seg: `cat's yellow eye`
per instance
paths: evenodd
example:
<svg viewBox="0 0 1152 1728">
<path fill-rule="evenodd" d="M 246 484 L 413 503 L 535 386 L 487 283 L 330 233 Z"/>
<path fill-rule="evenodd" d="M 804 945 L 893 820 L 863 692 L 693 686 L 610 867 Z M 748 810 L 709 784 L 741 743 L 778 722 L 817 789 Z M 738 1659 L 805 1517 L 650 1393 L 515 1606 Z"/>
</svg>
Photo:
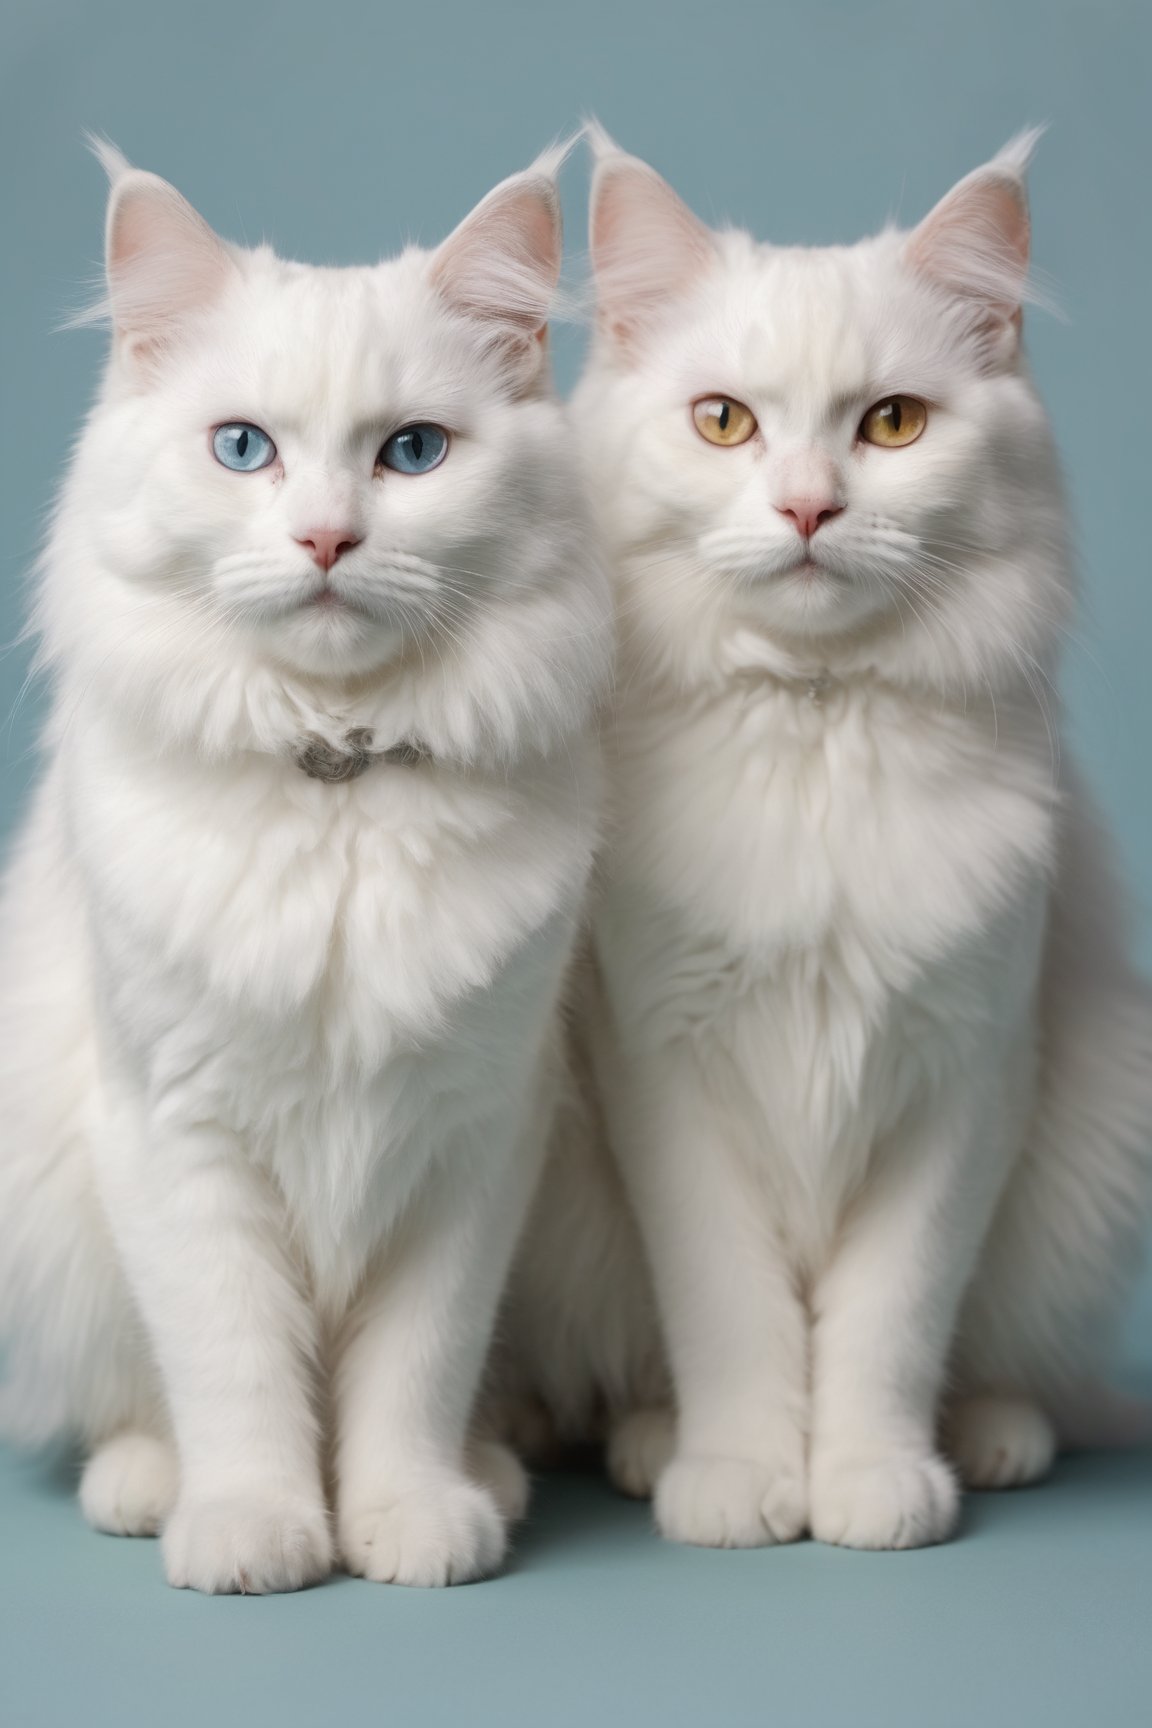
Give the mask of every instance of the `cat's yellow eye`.
<svg viewBox="0 0 1152 1728">
<path fill-rule="evenodd" d="M 860 438 L 874 445 L 891 448 L 905 447 L 919 438 L 927 425 L 928 411 L 926 405 L 918 399 L 910 396 L 898 395 L 879 402 L 869 409 L 862 420 L 859 431 Z"/>
<path fill-rule="evenodd" d="M 692 410 L 695 427 L 705 440 L 715 445 L 727 447 L 738 446 L 748 441 L 758 428 L 756 418 L 748 408 L 740 402 L 724 397 L 698 399 Z"/>
</svg>

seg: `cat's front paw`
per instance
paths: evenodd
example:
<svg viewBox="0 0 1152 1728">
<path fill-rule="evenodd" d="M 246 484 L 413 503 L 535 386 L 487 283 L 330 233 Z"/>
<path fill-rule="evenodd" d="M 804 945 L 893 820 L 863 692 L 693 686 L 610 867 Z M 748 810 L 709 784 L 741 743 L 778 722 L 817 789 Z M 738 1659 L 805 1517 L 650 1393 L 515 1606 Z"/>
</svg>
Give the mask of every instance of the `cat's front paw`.
<svg viewBox="0 0 1152 1728">
<path fill-rule="evenodd" d="M 164 1530 L 163 1549 L 166 1574 L 170 1585 L 212 1593 L 263 1594 L 297 1590 L 320 1581 L 332 1570 L 332 1546 L 324 1504 L 301 1495 L 273 1498 L 252 1495 L 211 1498 L 181 1496 Z"/>
<path fill-rule="evenodd" d="M 605 1464 L 614 1487 L 630 1497 L 646 1499 L 652 1496 L 657 1482 L 674 1455 L 676 1443 L 676 1423 L 674 1414 L 670 1409 L 652 1407 L 633 1410 L 616 1420 L 610 1428 Z"/>
<path fill-rule="evenodd" d="M 1051 1422 L 1036 1404 L 1022 1396 L 988 1394 L 959 1400 L 952 1410 L 946 1427 L 945 1446 L 967 1486 L 979 1489 L 1000 1489 L 1034 1483 L 1047 1475 L 1056 1456 L 1057 1438 Z"/>
<path fill-rule="evenodd" d="M 450 1478 L 444 1481 L 424 1484 L 393 1495 L 382 1494 L 372 1504 L 343 1504 L 339 1519 L 340 1548 L 348 1572 L 379 1582 L 431 1588 L 466 1583 L 489 1575 L 498 1569 L 507 1548 L 506 1525 L 489 1490 L 462 1478 Z"/>
<path fill-rule="evenodd" d="M 805 1531 L 807 1512 L 803 1470 L 798 1459 L 772 1463 L 720 1456 L 684 1454 L 674 1457 L 657 1482 L 655 1500 L 655 1519 L 662 1534 L 672 1541 L 710 1547 L 747 1548 L 794 1541 Z"/>
<path fill-rule="evenodd" d="M 933 1454 L 898 1451 L 890 1455 L 814 1454 L 810 1476 L 811 1530 L 817 1541 L 860 1549 L 906 1549 L 931 1545 L 945 1540 L 955 1528 L 959 1510 L 959 1492 L 955 1476 L 944 1461 Z"/>
</svg>

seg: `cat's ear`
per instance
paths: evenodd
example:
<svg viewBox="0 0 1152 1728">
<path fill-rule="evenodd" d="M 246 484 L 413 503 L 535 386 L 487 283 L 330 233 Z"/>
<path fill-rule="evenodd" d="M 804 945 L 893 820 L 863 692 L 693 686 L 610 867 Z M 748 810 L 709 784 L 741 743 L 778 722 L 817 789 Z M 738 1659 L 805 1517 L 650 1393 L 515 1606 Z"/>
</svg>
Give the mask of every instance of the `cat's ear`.
<svg viewBox="0 0 1152 1728">
<path fill-rule="evenodd" d="M 114 148 L 99 141 L 94 146 L 108 174 L 110 186 L 106 223 L 106 268 L 109 304 L 119 353 L 129 362 L 150 366 L 176 336 L 183 322 L 212 303 L 224 290 L 237 268 L 230 250 L 174 187 L 156 175 L 133 168 Z"/>
<path fill-rule="evenodd" d="M 1026 184 L 1026 168 L 1041 132 L 1034 130 L 1016 137 L 995 159 L 969 174 L 952 189 L 909 236 L 905 255 L 913 268 L 959 298 L 970 302 L 980 326 L 1009 350 L 1016 346 L 1027 285 L 1030 250 L 1030 222 Z"/>
<path fill-rule="evenodd" d="M 627 351 L 669 304 L 689 291 L 716 261 L 716 239 L 659 174 L 646 163 L 619 150 L 607 134 L 594 124 L 587 129 L 596 160 L 592 186 L 590 214 L 590 245 L 596 284 L 598 315 L 603 332 Z"/>
<path fill-rule="evenodd" d="M 499 183 L 433 253 L 430 278 L 448 305 L 481 325 L 504 356 L 518 388 L 527 388 L 541 369 L 548 315 L 557 291 L 562 261 L 562 222 L 556 175 L 566 151 L 561 148 L 541 156 L 532 167 Z"/>
</svg>

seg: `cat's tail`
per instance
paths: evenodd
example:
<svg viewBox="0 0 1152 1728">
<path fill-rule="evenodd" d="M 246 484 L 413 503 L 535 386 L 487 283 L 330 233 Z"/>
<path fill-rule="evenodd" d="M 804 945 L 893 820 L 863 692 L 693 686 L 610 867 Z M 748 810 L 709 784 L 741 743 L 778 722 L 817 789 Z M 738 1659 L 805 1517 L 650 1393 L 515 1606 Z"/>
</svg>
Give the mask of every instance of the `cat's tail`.
<svg viewBox="0 0 1152 1728">
<path fill-rule="evenodd" d="M 1075 1451 L 1105 1449 L 1127 1449 L 1152 1445 L 1152 1401 L 1128 1395 L 1101 1382 L 1086 1382 L 1058 1403 L 1052 1412 L 1062 1450 Z"/>
</svg>

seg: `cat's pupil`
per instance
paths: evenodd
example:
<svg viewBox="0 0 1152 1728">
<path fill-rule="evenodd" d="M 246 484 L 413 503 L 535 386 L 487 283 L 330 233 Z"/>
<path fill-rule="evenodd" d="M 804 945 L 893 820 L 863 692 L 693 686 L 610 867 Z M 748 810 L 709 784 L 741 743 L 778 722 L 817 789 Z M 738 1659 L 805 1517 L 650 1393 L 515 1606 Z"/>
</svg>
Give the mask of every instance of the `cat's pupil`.
<svg viewBox="0 0 1152 1728">
<path fill-rule="evenodd" d="M 249 435 L 247 429 L 240 432 L 236 442 L 236 446 L 237 454 L 243 459 L 246 455 L 249 442 Z"/>
<path fill-rule="evenodd" d="M 414 456 L 417 461 L 421 460 L 423 451 L 424 441 L 421 433 L 417 431 L 410 434 L 410 446 Z"/>
<path fill-rule="evenodd" d="M 894 401 L 889 404 L 888 411 L 888 415 L 891 427 L 894 432 L 899 432 L 902 418 L 900 405 L 898 401 Z"/>
<path fill-rule="evenodd" d="M 718 424 L 719 428 L 722 432 L 727 430 L 730 418 L 730 403 L 724 402 L 721 407 L 718 417 Z"/>
</svg>

